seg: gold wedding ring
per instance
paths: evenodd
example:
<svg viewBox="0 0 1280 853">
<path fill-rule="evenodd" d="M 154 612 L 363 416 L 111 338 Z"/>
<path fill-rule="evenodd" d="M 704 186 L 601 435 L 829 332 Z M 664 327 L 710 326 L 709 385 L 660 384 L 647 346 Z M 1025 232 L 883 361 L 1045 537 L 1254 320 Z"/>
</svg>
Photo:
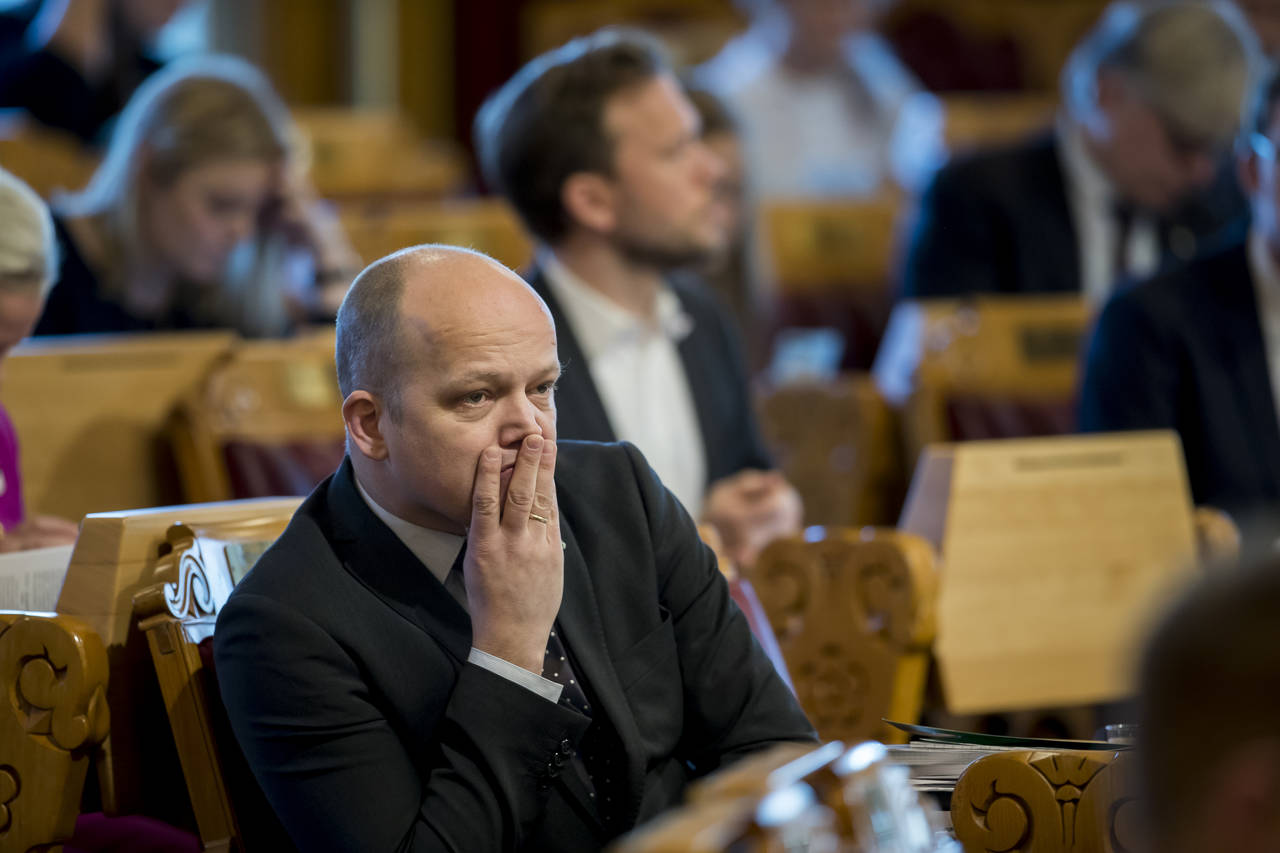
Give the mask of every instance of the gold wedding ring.
<svg viewBox="0 0 1280 853">
<path fill-rule="evenodd" d="M 544 524 L 549 524 L 549 519 L 540 515 L 531 512 L 529 515 L 530 519 L 540 522 Z"/>
</svg>

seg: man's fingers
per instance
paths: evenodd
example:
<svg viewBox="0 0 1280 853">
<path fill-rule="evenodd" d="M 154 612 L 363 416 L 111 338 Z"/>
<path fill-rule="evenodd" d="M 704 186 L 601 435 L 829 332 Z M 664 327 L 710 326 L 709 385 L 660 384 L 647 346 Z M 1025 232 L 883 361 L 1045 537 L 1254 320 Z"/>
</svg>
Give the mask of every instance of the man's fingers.
<svg viewBox="0 0 1280 853">
<path fill-rule="evenodd" d="M 471 523 L 470 530 L 472 535 L 484 535 L 497 529 L 501 505 L 500 496 L 501 450 L 496 446 L 487 447 L 481 454 L 478 462 L 473 492 Z"/>
<path fill-rule="evenodd" d="M 555 441 L 546 440 L 544 444 L 539 461 L 537 473 L 537 479 L 532 512 L 548 520 L 548 528 L 554 522 L 557 509 L 557 503 L 555 497 L 554 473 L 557 454 Z"/>
<path fill-rule="evenodd" d="M 525 437 L 518 454 L 508 487 L 502 518 L 503 524 L 510 529 L 521 529 L 528 521 L 532 509 L 538 476 L 539 462 L 544 443 L 541 436 L 532 434 Z"/>
</svg>

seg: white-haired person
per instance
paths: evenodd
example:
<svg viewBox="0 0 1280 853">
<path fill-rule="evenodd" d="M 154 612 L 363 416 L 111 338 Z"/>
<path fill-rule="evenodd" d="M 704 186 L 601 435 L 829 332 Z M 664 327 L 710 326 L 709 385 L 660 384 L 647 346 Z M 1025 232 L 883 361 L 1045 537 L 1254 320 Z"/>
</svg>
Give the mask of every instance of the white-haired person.
<svg viewBox="0 0 1280 853">
<path fill-rule="evenodd" d="M 1062 108 L 1053 131 L 957 160 L 940 170 L 923 196 L 906 259 L 901 289 L 904 298 L 955 297 L 978 293 L 1060 292 L 1081 294 L 1092 303 L 1101 304 L 1119 279 L 1140 278 L 1194 257 L 1222 231 L 1246 220 L 1248 208 L 1234 180 L 1230 152 L 1258 64 L 1257 40 L 1239 9 L 1226 1 L 1158 0 L 1149 3 L 1117 2 L 1108 7 L 1097 26 L 1077 45 L 1062 74 Z"/>
<path fill-rule="evenodd" d="M 0 360 L 31 333 L 40 314 L 56 263 L 57 254 L 53 227 L 49 212 L 43 201 L 24 183 L 0 168 Z M 77 535 L 77 525 L 62 518 L 26 515 L 23 500 L 16 433 L 7 413 L 0 406 L 0 529 L 0 553 L 72 543 Z"/>
<path fill-rule="evenodd" d="M 64 256 L 61 270 L 36 334 L 55 334 L 229 328 L 251 337 L 284 335 L 308 319 L 331 319 L 359 263 L 334 219 L 314 197 L 298 168 L 289 113 L 264 76 L 248 62 L 223 55 L 174 62 L 146 80 L 128 103 L 115 130 L 104 161 L 83 193 L 54 201 L 55 222 Z"/>
</svg>

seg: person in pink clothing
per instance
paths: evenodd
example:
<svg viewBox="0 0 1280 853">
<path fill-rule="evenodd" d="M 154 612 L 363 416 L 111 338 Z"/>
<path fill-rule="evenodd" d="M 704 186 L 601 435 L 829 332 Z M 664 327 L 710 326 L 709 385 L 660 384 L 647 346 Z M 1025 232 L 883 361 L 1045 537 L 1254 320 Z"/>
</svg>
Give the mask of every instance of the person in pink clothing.
<svg viewBox="0 0 1280 853">
<path fill-rule="evenodd" d="M 0 361 L 21 341 L 29 335 L 39 317 L 56 268 L 56 244 L 52 220 L 44 202 L 18 178 L 0 168 Z M 22 495 L 17 435 L 7 413 L 0 405 L 0 529 L 0 552 L 6 552 L 73 543 L 78 531 L 78 524 L 62 519 L 46 516 L 28 516 L 25 512 Z"/>
</svg>

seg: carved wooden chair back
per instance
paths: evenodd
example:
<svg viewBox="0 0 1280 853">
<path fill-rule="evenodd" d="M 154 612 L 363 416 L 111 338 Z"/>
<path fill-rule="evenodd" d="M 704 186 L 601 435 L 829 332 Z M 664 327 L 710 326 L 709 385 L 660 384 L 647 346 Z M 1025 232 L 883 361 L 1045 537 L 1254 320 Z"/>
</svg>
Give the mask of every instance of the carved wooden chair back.
<svg viewBox="0 0 1280 853">
<path fill-rule="evenodd" d="M 333 364 L 334 331 L 328 328 L 283 341 L 240 341 L 182 401 L 170 421 L 168 430 L 184 492 L 189 501 L 201 502 L 281 495 L 304 495 L 336 469 L 344 454 L 344 429 L 340 412 L 341 401 Z"/>
<path fill-rule="evenodd" d="M 5 360 L 5 373 L 0 395 L 14 424 L 21 449 L 24 494 L 28 510 L 77 520 L 92 512 L 112 511 L 122 507 L 154 507 L 183 502 L 165 440 L 165 424 L 180 399 L 198 385 L 213 364 L 229 351 L 235 335 L 225 332 L 193 332 L 177 334 L 82 336 L 34 339 L 23 342 Z"/>
<path fill-rule="evenodd" d="M 915 375 L 894 383 L 908 385 L 902 416 L 904 450 L 910 467 L 928 443 L 975 439 L 991 439 L 1063 434 L 1076 431 L 1075 398 L 1079 376 L 1080 354 L 1092 322 L 1091 310 L 1080 297 L 1071 296 L 978 297 L 969 301 L 941 300 L 899 305 L 886 338 L 886 351 L 892 350 Z M 898 339 L 899 328 L 909 330 Z"/>
<path fill-rule="evenodd" d="M 1039 853 L 1124 853 L 1140 849 L 1135 833 L 1138 825 L 1135 798 L 1136 783 L 1129 753 L 1117 751 L 1043 751 L 1017 750 L 989 755 L 971 764 L 958 779 L 952 798 L 951 816 L 956 836 L 967 850 L 1033 850 Z"/>
<path fill-rule="evenodd" d="M 207 849 L 287 849 L 290 845 L 252 777 L 230 731 L 212 668 L 212 646 L 216 617 L 234 587 L 281 532 L 289 516 L 276 514 L 204 525 L 174 524 L 166 534 L 169 551 L 162 559 L 156 576 L 164 579 L 138 590 L 133 597 L 133 613 L 148 643 L 202 843 Z"/>
<path fill-rule="evenodd" d="M 779 299 L 773 313 L 775 330 L 788 327 L 836 327 L 845 337 L 844 367 L 855 369 L 869 369 L 890 312 L 894 238 L 904 204 L 896 193 L 863 200 L 772 199 L 761 204 L 763 268 Z"/>
<path fill-rule="evenodd" d="M 807 522 L 811 524 L 855 526 L 896 523 L 905 487 L 897 419 L 869 374 L 849 372 L 830 382 L 795 383 L 759 389 L 757 396 L 764 435 L 782 471 L 802 495 Z"/>
<path fill-rule="evenodd" d="M 103 811 L 109 815 L 145 815 L 177 824 L 189 821 L 190 810 L 173 741 L 162 734 L 170 728 L 146 638 L 133 616 L 133 597 L 140 589 L 168 580 L 169 529 L 177 522 L 195 526 L 270 518 L 282 526 L 300 503 L 294 498 L 182 506 L 90 514 L 83 521 L 55 610 L 85 622 L 105 645 L 110 668 L 108 699 L 111 710 L 111 732 L 97 764 Z"/>
<path fill-rule="evenodd" d="M 367 263 L 403 248 L 423 243 L 441 243 L 472 247 L 487 254 L 514 269 L 521 269 L 529 264 L 533 256 L 533 244 L 514 210 L 503 200 L 496 198 L 475 198 L 383 206 L 369 206 L 344 209 L 341 213 L 343 228 L 352 245 Z"/>
<path fill-rule="evenodd" d="M 0 716 L 0 849 L 18 851 L 54 848 L 71 838 L 80 809 L 82 792 L 92 753 L 108 734 L 110 721 L 106 695 L 108 664 L 103 642 L 88 625 L 71 617 L 46 613 L 0 612 L 0 681 L 4 686 L 4 701 Z"/>
<path fill-rule="evenodd" d="M 921 537 L 885 529 L 812 528 L 802 536 L 779 540 L 767 547 L 749 575 L 765 607 L 787 663 L 801 705 L 823 738 L 850 741 L 896 738 L 881 722 L 882 717 L 911 721 L 918 719 L 923 699 L 929 647 L 933 639 L 937 573 L 935 552 Z"/>
</svg>

